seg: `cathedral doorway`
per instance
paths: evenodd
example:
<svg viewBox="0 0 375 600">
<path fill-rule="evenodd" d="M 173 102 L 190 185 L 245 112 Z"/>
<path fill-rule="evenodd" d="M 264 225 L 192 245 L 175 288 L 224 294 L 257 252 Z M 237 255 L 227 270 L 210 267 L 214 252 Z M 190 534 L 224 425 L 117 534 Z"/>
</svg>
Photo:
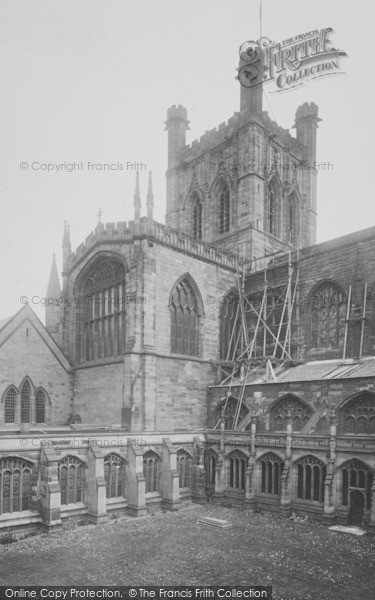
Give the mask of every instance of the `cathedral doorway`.
<svg viewBox="0 0 375 600">
<path fill-rule="evenodd" d="M 361 526 L 362 525 L 364 509 L 365 502 L 365 498 L 363 492 L 359 490 L 352 490 L 350 493 L 350 503 L 348 516 L 347 523 L 349 525 Z"/>
</svg>

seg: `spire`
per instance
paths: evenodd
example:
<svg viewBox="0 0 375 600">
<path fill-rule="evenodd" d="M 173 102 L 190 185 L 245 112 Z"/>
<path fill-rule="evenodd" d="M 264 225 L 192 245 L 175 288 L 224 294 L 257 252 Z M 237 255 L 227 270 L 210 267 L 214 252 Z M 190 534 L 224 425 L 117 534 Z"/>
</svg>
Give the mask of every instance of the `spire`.
<svg viewBox="0 0 375 600">
<path fill-rule="evenodd" d="M 63 241 L 62 246 L 64 250 L 68 251 L 69 255 L 71 252 L 71 248 L 70 233 L 70 229 L 68 224 L 67 221 L 64 221 L 64 228 Z"/>
<path fill-rule="evenodd" d="M 48 285 L 47 292 L 47 298 L 59 298 L 61 292 L 56 260 L 55 252 L 53 255 L 51 268 Z"/>
<path fill-rule="evenodd" d="M 140 187 L 139 178 L 139 173 L 137 170 L 136 175 L 135 191 L 134 198 L 134 220 L 138 223 L 140 219 L 141 207 Z"/>
<path fill-rule="evenodd" d="M 150 170 L 149 172 L 148 188 L 147 197 L 147 216 L 149 220 L 153 220 L 153 216 L 154 198 L 153 194 L 152 177 L 152 173 Z"/>
<path fill-rule="evenodd" d="M 61 293 L 59 278 L 57 269 L 55 253 L 53 255 L 51 269 L 49 279 L 46 296 L 47 300 L 45 307 L 45 321 L 47 330 L 51 333 L 57 333 L 60 312 L 59 305 L 59 301 Z"/>
</svg>

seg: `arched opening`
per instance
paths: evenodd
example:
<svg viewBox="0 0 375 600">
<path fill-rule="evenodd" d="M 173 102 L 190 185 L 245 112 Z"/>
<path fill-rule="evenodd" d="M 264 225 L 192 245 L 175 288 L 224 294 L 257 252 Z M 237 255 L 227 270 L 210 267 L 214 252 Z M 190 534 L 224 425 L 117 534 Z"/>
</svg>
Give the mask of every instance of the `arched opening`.
<svg viewBox="0 0 375 600">
<path fill-rule="evenodd" d="M 84 463 L 77 458 L 72 456 L 68 456 L 59 461 L 58 466 L 58 476 L 61 492 L 61 505 L 75 504 L 78 503 L 85 502 L 86 490 L 86 467 Z"/>
<path fill-rule="evenodd" d="M 4 393 L 4 420 L 5 424 L 14 424 L 16 421 L 16 410 L 17 392 L 14 386 L 12 386 Z"/>
<path fill-rule="evenodd" d="M 354 505 L 353 512 L 357 515 L 358 511 L 359 494 L 357 494 L 351 497 L 352 492 L 356 490 L 362 494 L 364 499 L 363 510 L 371 510 L 371 489 L 374 477 L 373 471 L 364 463 L 358 459 L 352 459 L 346 462 L 341 468 L 341 497 L 342 505 L 349 508 L 349 515 L 352 506 L 351 502 L 354 497 Z M 353 514 L 349 518 L 354 519 Z"/>
<path fill-rule="evenodd" d="M 179 488 L 192 488 L 192 467 L 193 463 L 192 458 L 189 453 L 182 449 L 177 451 L 177 469 L 179 476 Z"/>
<path fill-rule="evenodd" d="M 274 402 L 270 409 L 270 418 L 271 430 L 282 432 L 286 431 L 287 419 L 291 417 L 294 431 L 301 431 L 313 414 L 313 409 L 307 403 L 298 397 L 291 394 L 288 394 Z"/>
<path fill-rule="evenodd" d="M 367 391 L 363 391 L 349 399 L 339 408 L 338 415 L 338 434 L 347 434 L 370 435 L 375 433 L 375 394 Z"/>
<path fill-rule="evenodd" d="M 346 306 L 346 300 L 345 295 L 341 288 L 334 282 L 330 281 L 325 281 L 315 287 L 310 297 L 309 308 L 310 348 L 323 348 L 328 349 L 341 348 L 343 344 L 345 332 Z"/>
<path fill-rule="evenodd" d="M 326 467 L 322 461 L 313 456 L 309 455 L 298 460 L 296 464 L 297 474 L 297 498 L 303 500 L 323 503 L 324 499 L 324 484 L 326 476 Z"/>
<path fill-rule="evenodd" d="M 242 343 L 241 335 L 242 333 L 238 292 L 232 291 L 226 295 L 223 299 L 222 305 L 220 311 L 220 360 L 233 361 L 238 357 L 241 351 Z"/>
<path fill-rule="evenodd" d="M 0 514 L 12 513 L 26 511 L 31 509 L 32 493 L 32 463 L 25 460 L 14 457 L 0 458 Z"/>
<path fill-rule="evenodd" d="M 36 394 L 35 401 L 35 418 L 36 424 L 44 424 L 46 421 L 46 410 L 47 398 L 46 393 L 43 389 L 39 389 Z"/>
<path fill-rule="evenodd" d="M 177 282 L 172 291 L 170 301 L 171 329 L 171 353 L 195 356 L 199 356 L 199 308 L 197 295 L 188 277 L 185 277 Z"/>
<path fill-rule="evenodd" d="M 105 457 L 104 462 L 104 476 L 106 484 L 106 495 L 107 499 L 122 497 L 125 497 L 125 488 L 126 466 L 125 460 L 115 453 L 113 453 Z"/>
<path fill-rule="evenodd" d="M 26 378 L 21 387 L 20 395 L 21 401 L 20 411 L 21 423 L 27 424 L 31 422 L 31 386 L 29 380 Z"/>
<path fill-rule="evenodd" d="M 247 457 L 243 453 L 239 451 L 235 451 L 229 455 L 228 459 L 229 463 L 229 487 L 235 489 L 241 490 L 245 490 L 245 479 L 247 464 Z"/>
<path fill-rule="evenodd" d="M 234 425 L 239 406 L 239 402 L 237 398 L 233 397 L 229 397 L 229 398 L 222 401 L 219 405 L 216 410 L 216 422 L 218 422 L 222 415 L 223 407 L 224 409 L 225 429 L 229 430 L 233 430 Z M 242 401 L 239 411 L 237 422 L 238 425 L 244 417 L 248 414 L 248 409 Z"/>
<path fill-rule="evenodd" d="M 279 496 L 281 492 L 281 477 L 284 467 L 284 461 L 274 453 L 270 452 L 260 458 L 261 480 L 261 486 L 260 491 L 264 494 L 276 496 Z"/>
<path fill-rule="evenodd" d="M 125 282 L 125 268 L 123 263 L 118 259 L 106 257 L 96 262 L 89 272 L 80 287 L 79 294 L 82 304 L 77 311 L 78 344 L 80 348 L 80 358 L 81 362 L 94 360 L 117 356 L 123 354 L 125 347 L 125 323 L 126 309 Z"/>
<path fill-rule="evenodd" d="M 161 465 L 161 461 L 159 456 L 153 451 L 149 451 L 143 455 L 143 471 L 145 479 L 145 493 L 159 492 L 159 485 Z"/>
<path fill-rule="evenodd" d="M 196 192 L 193 192 L 190 199 L 191 206 L 192 224 L 192 233 L 193 237 L 198 239 L 202 239 L 203 235 L 203 221 L 202 217 L 203 213 L 203 206 L 200 195 Z"/>
</svg>

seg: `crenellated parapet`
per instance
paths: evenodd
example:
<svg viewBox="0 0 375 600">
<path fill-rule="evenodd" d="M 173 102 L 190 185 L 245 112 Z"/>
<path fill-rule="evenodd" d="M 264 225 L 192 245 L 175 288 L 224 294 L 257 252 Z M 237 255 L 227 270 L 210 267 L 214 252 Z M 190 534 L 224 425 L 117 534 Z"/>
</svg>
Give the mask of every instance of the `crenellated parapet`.
<svg viewBox="0 0 375 600">
<path fill-rule="evenodd" d="M 76 250 L 69 256 L 69 268 L 71 269 L 96 246 L 103 244 L 133 244 L 136 240 L 141 238 L 152 240 L 152 242 L 161 244 L 203 260 L 212 262 L 233 270 L 236 270 L 238 258 L 235 254 L 223 251 L 213 246 L 177 230 L 173 229 L 155 221 L 151 222 L 145 217 L 140 218 L 140 225 L 139 229 L 135 234 L 134 221 L 102 224 L 95 229 Z"/>
</svg>

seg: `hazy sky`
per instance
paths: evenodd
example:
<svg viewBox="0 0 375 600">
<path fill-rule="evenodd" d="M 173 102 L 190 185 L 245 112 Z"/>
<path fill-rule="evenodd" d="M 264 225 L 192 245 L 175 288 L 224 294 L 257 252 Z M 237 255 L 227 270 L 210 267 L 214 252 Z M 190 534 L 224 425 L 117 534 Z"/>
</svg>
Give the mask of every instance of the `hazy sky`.
<svg viewBox="0 0 375 600">
<path fill-rule="evenodd" d="M 99 206 L 106 222 L 132 219 L 135 173 L 131 170 L 104 172 L 87 170 L 87 163 L 142 162 L 153 171 L 157 219 L 163 221 L 165 209 L 166 133 L 164 129 L 167 108 L 175 103 L 186 105 L 190 122 L 189 143 L 239 110 L 239 83 L 235 79 L 239 47 L 245 40 L 259 38 L 259 0 L 160 0 L 156 1 L 104 0 L 2 0 L 0 5 L 1 133 L 1 198 L 0 243 L 2 290 L 0 301 L 0 319 L 15 313 L 21 307 L 19 296 L 45 296 L 53 251 L 61 268 L 61 243 L 64 219 L 70 223 L 73 249 L 96 227 Z M 318 242 L 374 225 L 375 151 L 373 140 L 375 120 L 372 64 L 375 5 L 367 0 L 315 0 L 311 2 L 292 0 L 263 0 L 262 33 L 277 42 L 314 29 L 333 27 L 333 45 L 347 52 L 348 58 L 341 61 L 345 75 L 324 78 L 286 93 L 268 95 L 274 117 L 284 128 L 293 126 L 296 107 L 307 100 L 317 102 L 322 120 L 318 133 L 318 160 L 331 163 L 334 169 L 320 172 L 318 178 Z M 29 165 L 36 163 L 84 163 L 85 170 L 52 172 L 33 170 Z M 146 173 L 140 178 L 144 205 L 148 178 Z M 39 317 L 44 318 L 43 306 L 33 305 Z M 28 162 L 29 168 L 21 171 L 20 162 Z"/>
</svg>

